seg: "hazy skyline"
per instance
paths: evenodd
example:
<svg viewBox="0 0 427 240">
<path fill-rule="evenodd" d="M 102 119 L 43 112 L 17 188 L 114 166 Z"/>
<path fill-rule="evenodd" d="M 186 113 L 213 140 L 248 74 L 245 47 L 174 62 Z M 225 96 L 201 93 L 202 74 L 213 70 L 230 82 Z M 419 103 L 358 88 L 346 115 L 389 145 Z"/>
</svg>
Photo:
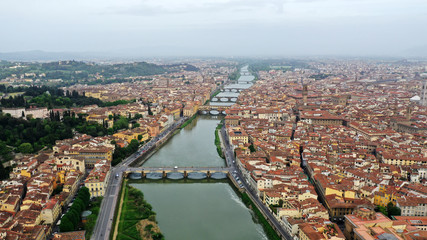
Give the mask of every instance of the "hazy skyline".
<svg viewBox="0 0 427 240">
<path fill-rule="evenodd" d="M 424 29 L 427 22 L 427 1 L 423 0 L 141 0 L 124 0 L 120 1 L 104 0 L 76 0 L 72 1 L 58 0 L 6 0 L 0 2 L 0 26 L 3 33 L 0 39 L 0 52 L 8 52 L 37 50 L 57 52 L 99 52 L 138 56 L 201 56 L 212 55 L 216 56 L 273 55 L 277 56 L 296 55 L 374 55 L 397 56 L 408 54 L 417 55 L 417 50 L 422 51 L 419 55 L 427 55 L 427 33 Z"/>
</svg>

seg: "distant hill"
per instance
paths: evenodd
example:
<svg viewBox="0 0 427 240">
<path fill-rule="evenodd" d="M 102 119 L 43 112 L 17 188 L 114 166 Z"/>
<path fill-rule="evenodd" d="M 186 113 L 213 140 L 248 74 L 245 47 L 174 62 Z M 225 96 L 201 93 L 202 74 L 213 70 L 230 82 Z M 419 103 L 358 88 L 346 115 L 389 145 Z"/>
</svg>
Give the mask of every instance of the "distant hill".
<svg viewBox="0 0 427 240">
<path fill-rule="evenodd" d="M 96 84 L 104 84 L 120 82 L 127 82 L 132 77 L 148 76 L 178 71 L 179 70 L 167 68 L 160 65 L 144 62 L 121 63 L 115 64 L 97 64 L 89 62 L 70 60 L 63 61 L 37 62 L 27 62 L 19 68 L 10 68 L 15 64 L 5 61 L 0 61 L 0 79 L 3 79 L 14 76 L 21 76 L 25 73 L 29 73 L 26 76 L 27 79 L 37 80 L 41 84 L 46 84 L 66 86 L 72 85 L 77 83 Z M 102 78 L 94 77 L 102 75 Z"/>
</svg>

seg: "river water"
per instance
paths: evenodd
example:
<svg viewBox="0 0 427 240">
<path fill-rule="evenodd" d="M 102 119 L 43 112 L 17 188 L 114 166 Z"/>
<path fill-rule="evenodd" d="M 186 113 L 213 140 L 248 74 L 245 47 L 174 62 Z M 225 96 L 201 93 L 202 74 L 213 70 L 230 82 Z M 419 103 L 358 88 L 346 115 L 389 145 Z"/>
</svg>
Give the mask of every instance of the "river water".
<svg viewBox="0 0 427 240">
<path fill-rule="evenodd" d="M 162 232 L 167 240 L 189 240 L 193 239 L 214 240 L 234 240 L 238 239 L 251 240 L 268 239 L 261 225 L 255 222 L 252 211 L 246 207 L 231 186 L 228 181 L 217 181 L 213 180 L 197 181 L 184 180 L 178 181 L 160 180 L 158 181 L 145 181 L 141 183 L 130 184 L 143 192 L 146 200 L 153 206 L 153 210 L 157 213 L 157 221 Z M 212 167 L 225 166 L 225 161 L 218 156 L 214 142 L 215 138 L 214 132 L 222 117 L 217 116 L 199 116 L 172 138 L 157 152 L 142 165 L 149 167 L 169 167 L 173 166 L 184 167 Z"/>
<path fill-rule="evenodd" d="M 156 219 L 162 232 L 167 240 L 189 240 L 193 239 L 214 240 L 257 240 L 268 239 L 265 234 L 261 225 L 254 222 L 252 212 L 245 206 L 227 182 L 205 183 L 156 183 L 152 181 L 151 183 L 133 184 L 132 185 L 143 192 L 146 200 L 153 206 L 153 210 L 157 213 Z"/>
<path fill-rule="evenodd" d="M 225 160 L 219 157 L 214 143 L 215 139 L 215 130 L 222 117 L 218 116 L 200 115 L 189 124 L 176 135 L 171 138 L 167 143 L 142 165 L 146 167 L 170 167 L 174 166 L 183 167 L 212 167 L 225 166 Z"/>
</svg>

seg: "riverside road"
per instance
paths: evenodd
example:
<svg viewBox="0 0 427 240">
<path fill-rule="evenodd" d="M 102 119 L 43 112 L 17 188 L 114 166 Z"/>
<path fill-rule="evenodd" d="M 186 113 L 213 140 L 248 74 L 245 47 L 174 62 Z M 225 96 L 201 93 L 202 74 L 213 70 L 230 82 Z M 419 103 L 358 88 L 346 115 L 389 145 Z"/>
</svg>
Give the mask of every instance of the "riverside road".
<svg viewBox="0 0 427 240">
<path fill-rule="evenodd" d="M 112 225 L 114 218 L 114 214 L 118 200 L 123 177 L 123 172 L 127 170 L 129 165 L 135 161 L 144 153 L 149 149 L 153 147 L 159 142 L 165 140 L 168 134 L 176 130 L 187 118 L 182 118 L 177 122 L 172 125 L 166 130 L 143 146 L 135 153 L 130 156 L 119 164 L 112 168 L 110 174 L 107 188 L 101 206 L 98 218 L 91 239 L 96 240 L 109 239 L 110 234 L 113 227 Z"/>
<path fill-rule="evenodd" d="M 225 125 L 221 129 L 222 139 L 224 139 L 225 149 L 225 154 L 227 163 L 230 167 L 230 171 L 237 173 L 237 175 L 242 181 L 243 188 L 244 188 L 246 193 L 251 196 L 252 201 L 253 201 L 261 212 L 267 217 L 267 219 L 282 239 L 287 239 L 291 240 L 292 238 L 284 229 L 279 222 L 273 215 L 268 207 L 264 204 L 262 202 L 255 192 L 248 184 L 240 170 L 237 166 L 234 158 L 234 154 L 232 149 L 229 144 L 228 139 L 225 132 Z"/>
<path fill-rule="evenodd" d="M 114 219 L 114 215 L 119 196 L 120 189 L 122 184 L 123 174 L 126 171 L 139 170 L 142 168 L 132 168 L 128 166 L 135 161 L 146 151 L 155 145 L 157 142 L 165 140 L 164 138 L 171 132 L 176 130 L 186 119 L 182 119 L 171 126 L 159 136 L 154 138 L 129 157 L 116 166 L 112 168 L 109 178 L 108 186 L 102 202 L 99 216 L 91 239 L 95 240 L 102 239 L 108 239 L 114 227 L 112 226 Z M 258 208 L 264 215 L 282 239 L 292 239 L 290 235 L 286 232 L 279 222 L 267 207 L 262 202 L 256 194 L 256 193 L 247 183 L 242 173 L 236 165 L 233 152 L 226 137 L 225 128 L 223 127 L 221 131 L 224 147 L 224 152 L 226 159 L 226 163 L 231 177 L 231 173 L 235 173 L 242 181 L 242 187 L 251 198 Z M 217 168 L 219 170 L 225 168 Z"/>
</svg>

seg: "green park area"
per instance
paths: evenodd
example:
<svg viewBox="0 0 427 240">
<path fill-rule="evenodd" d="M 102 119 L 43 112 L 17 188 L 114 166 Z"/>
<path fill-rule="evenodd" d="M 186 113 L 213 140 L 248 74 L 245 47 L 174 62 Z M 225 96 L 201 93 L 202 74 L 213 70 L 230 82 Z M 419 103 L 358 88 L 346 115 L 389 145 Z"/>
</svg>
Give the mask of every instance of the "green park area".
<svg viewBox="0 0 427 240">
<path fill-rule="evenodd" d="M 115 239 L 120 240 L 143 240 L 160 240 L 165 238 L 161 233 L 159 227 L 157 226 L 156 215 L 152 210 L 152 206 L 144 200 L 144 196 L 142 192 L 126 184 L 124 187 L 120 207 L 118 211 L 119 219 L 118 226 L 116 229 Z"/>
</svg>

